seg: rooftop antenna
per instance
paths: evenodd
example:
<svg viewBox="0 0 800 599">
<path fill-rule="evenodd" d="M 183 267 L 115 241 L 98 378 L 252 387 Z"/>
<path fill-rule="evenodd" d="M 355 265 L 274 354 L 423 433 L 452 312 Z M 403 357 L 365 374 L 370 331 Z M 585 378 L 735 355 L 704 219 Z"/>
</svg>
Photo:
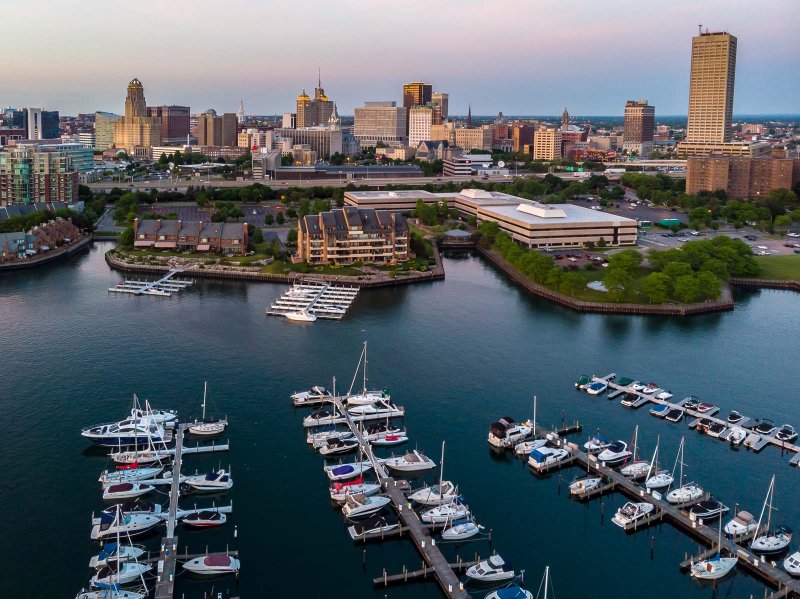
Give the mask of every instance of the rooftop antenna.
<svg viewBox="0 0 800 599">
<path fill-rule="evenodd" d="M 702 24 L 698 24 L 698 34 L 701 35 L 702 35 Z"/>
</svg>

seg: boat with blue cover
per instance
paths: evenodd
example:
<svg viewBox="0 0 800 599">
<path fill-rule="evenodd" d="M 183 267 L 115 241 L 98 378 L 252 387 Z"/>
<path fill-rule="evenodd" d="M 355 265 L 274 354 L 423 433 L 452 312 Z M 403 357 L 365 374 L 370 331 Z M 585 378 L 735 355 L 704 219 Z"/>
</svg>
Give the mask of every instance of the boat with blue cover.
<svg viewBox="0 0 800 599">
<path fill-rule="evenodd" d="M 89 563 L 89 567 L 93 569 L 100 568 L 110 563 L 130 561 L 141 557 L 145 552 L 144 547 L 133 545 L 125 545 L 114 542 L 110 542 L 104 544 L 98 555 L 92 557 Z"/>
<path fill-rule="evenodd" d="M 659 418 L 664 418 L 671 409 L 670 405 L 666 404 L 658 404 L 654 406 L 649 410 L 650 414 Z"/>
<path fill-rule="evenodd" d="M 533 599 L 532 593 L 516 585 L 512 585 L 494 591 L 486 595 L 485 599 Z"/>
<path fill-rule="evenodd" d="M 608 387 L 608 383 L 605 381 L 597 381 L 592 383 L 586 388 L 586 392 L 591 395 L 599 395 L 606 391 Z"/>
</svg>

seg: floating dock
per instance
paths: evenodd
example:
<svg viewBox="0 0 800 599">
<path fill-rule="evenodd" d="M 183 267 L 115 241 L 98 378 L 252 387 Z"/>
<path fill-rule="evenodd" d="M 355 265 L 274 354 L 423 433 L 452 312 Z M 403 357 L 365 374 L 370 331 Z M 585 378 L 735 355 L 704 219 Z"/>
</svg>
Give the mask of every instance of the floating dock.
<svg viewBox="0 0 800 599">
<path fill-rule="evenodd" d="M 347 312 L 358 293 L 358 287 L 354 287 L 327 283 L 306 283 L 294 284 L 289 290 L 280 297 L 267 309 L 266 314 L 274 316 L 284 316 L 288 313 L 295 312 L 306 312 L 319 318 L 341 320 Z"/>
<path fill-rule="evenodd" d="M 193 281 L 188 279 L 176 279 L 175 276 L 183 272 L 183 270 L 177 269 L 173 269 L 160 279 L 153 281 L 148 281 L 126 280 L 114 287 L 110 287 L 108 291 L 114 293 L 121 293 L 137 295 L 149 295 L 165 297 L 170 297 L 174 293 L 178 293 L 193 284 Z"/>
</svg>

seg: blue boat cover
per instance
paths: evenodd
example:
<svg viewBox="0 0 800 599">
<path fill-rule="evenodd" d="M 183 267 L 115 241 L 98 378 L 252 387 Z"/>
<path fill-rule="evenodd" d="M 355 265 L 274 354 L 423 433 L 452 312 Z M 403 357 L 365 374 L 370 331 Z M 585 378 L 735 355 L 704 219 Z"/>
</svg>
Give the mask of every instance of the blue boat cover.
<svg viewBox="0 0 800 599">
<path fill-rule="evenodd" d="M 102 513 L 100 519 L 101 523 L 105 524 L 109 524 L 113 522 L 115 518 L 116 514 L 114 513 Z"/>
<path fill-rule="evenodd" d="M 517 585 L 513 585 L 508 587 L 500 589 L 496 592 L 498 599 L 525 599 L 526 595 L 524 591 Z"/>
<path fill-rule="evenodd" d="M 118 548 L 117 543 L 114 542 L 110 543 L 106 543 L 103 547 L 99 555 L 100 559 L 105 559 L 110 556 L 115 554 Z"/>
<path fill-rule="evenodd" d="M 542 462 L 546 460 L 547 454 L 542 453 L 542 452 L 537 449 L 532 451 L 529 456 L 533 458 L 534 460 L 538 462 Z"/>
<path fill-rule="evenodd" d="M 353 467 L 349 465 L 345 465 L 334 468 L 332 471 L 334 475 L 341 475 L 350 473 L 354 471 Z"/>
<path fill-rule="evenodd" d="M 117 584 L 109 584 L 100 582 L 96 582 L 95 584 L 98 588 L 105 589 L 109 589 L 115 591 L 119 591 L 120 589 L 119 585 Z"/>
</svg>

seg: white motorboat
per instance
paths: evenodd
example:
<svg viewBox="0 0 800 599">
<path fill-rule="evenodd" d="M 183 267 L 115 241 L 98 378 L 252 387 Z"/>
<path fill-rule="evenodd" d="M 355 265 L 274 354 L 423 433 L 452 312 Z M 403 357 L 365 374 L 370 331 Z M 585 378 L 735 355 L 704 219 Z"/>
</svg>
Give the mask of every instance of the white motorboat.
<svg viewBox="0 0 800 599">
<path fill-rule="evenodd" d="M 116 563 L 106 565 L 99 569 L 91 579 L 90 584 L 93 587 L 105 587 L 117 585 L 124 585 L 139 581 L 144 574 L 152 570 L 154 564 L 144 564 L 133 561 L 128 562 Z"/>
<path fill-rule="evenodd" d="M 695 483 L 691 482 L 683 485 L 669 492 L 666 497 L 667 501 L 672 504 L 683 504 L 691 501 L 695 501 L 703 497 L 704 491 L 702 487 Z"/>
<path fill-rule="evenodd" d="M 316 403 L 320 401 L 331 401 L 333 396 L 324 386 L 312 386 L 310 390 L 293 393 L 290 397 L 294 406 L 302 406 L 311 403 Z"/>
<path fill-rule="evenodd" d="M 729 508 L 720 502 L 714 499 L 709 499 L 700 502 L 692 506 L 689 510 L 690 517 L 693 516 L 698 519 L 708 520 L 709 519 L 727 512 Z"/>
<path fill-rule="evenodd" d="M 195 558 L 183 564 L 183 569 L 188 571 L 195 575 L 210 576 L 216 576 L 238 572 L 240 568 L 240 561 L 232 556 L 225 554 L 213 554 Z"/>
<path fill-rule="evenodd" d="M 408 496 L 409 499 L 422 505 L 432 506 L 455 501 L 459 495 L 457 488 L 451 481 L 443 481 L 440 483 L 425 487 L 416 491 Z"/>
<path fill-rule="evenodd" d="M 784 560 L 783 565 L 787 572 L 793 576 L 800 577 L 800 550 L 795 552 L 790 555 Z"/>
<path fill-rule="evenodd" d="M 750 512 L 746 511 L 739 511 L 730 521 L 725 524 L 724 529 L 725 533 L 730 536 L 735 537 L 748 534 L 754 531 L 758 526 L 758 522 Z"/>
<path fill-rule="evenodd" d="M 533 599 L 533 594 L 529 591 L 518 586 L 518 585 L 513 584 L 493 591 L 486 595 L 484 599 Z"/>
<path fill-rule="evenodd" d="M 636 522 L 641 520 L 650 514 L 654 509 L 654 505 L 647 502 L 627 502 L 624 506 L 620 508 L 612 519 L 615 524 L 625 529 Z"/>
<path fill-rule="evenodd" d="M 370 461 L 361 461 L 363 462 L 358 462 L 326 466 L 323 468 L 331 481 L 339 481 L 357 477 L 368 471 L 372 470 L 373 466 Z"/>
<path fill-rule="evenodd" d="M 144 483 L 120 483 L 105 487 L 103 493 L 103 499 L 107 501 L 114 501 L 124 499 L 129 499 L 142 496 L 155 490 L 155 486 Z"/>
<path fill-rule="evenodd" d="M 180 518 L 182 525 L 192 528 L 215 528 L 223 525 L 227 522 L 227 517 L 225 513 L 214 509 L 202 510 L 198 512 L 194 512 L 187 514 Z"/>
<path fill-rule="evenodd" d="M 360 483 L 348 485 L 340 483 L 334 483 L 329 490 L 331 498 L 334 502 L 341 504 L 345 502 L 346 498 L 350 495 L 361 495 L 369 497 L 378 493 L 382 489 L 378 483 Z"/>
<path fill-rule="evenodd" d="M 671 408 L 667 413 L 664 418 L 667 421 L 675 423 L 679 422 L 683 419 L 685 414 L 685 410 L 681 408 Z"/>
<path fill-rule="evenodd" d="M 624 476 L 634 479 L 645 477 L 651 469 L 651 464 L 645 460 L 634 460 L 627 463 L 620 469 L 620 473 Z"/>
<path fill-rule="evenodd" d="M 728 436 L 728 441 L 733 445 L 738 447 L 746 440 L 749 434 L 748 431 L 740 427 L 731 427 L 730 432 Z"/>
<path fill-rule="evenodd" d="M 348 406 L 367 405 L 371 405 L 380 402 L 390 403 L 392 397 L 384 391 L 380 390 L 366 390 L 346 397 L 345 402 Z"/>
<path fill-rule="evenodd" d="M 559 448 L 542 447 L 542 448 L 532 451 L 528 458 L 528 464 L 536 469 L 541 469 L 555 465 L 561 462 L 568 457 L 569 453 L 565 449 Z"/>
<path fill-rule="evenodd" d="M 81 435 L 97 445 L 117 448 L 135 446 L 147 447 L 151 443 L 157 444 L 165 442 L 167 438 L 164 428 L 154 417 L 144 416 L 140 418 L 130 418 L 117 422 L 92 426 L 82 429 Z"/>
<path fill-rule="evenodd" d="M 793 426 L 787 424 L 783 424 L 778 430 L 775 434 L 776 439 L 785 443 L 793 443 L 798 437 L 798 433 Z"/>
<path fill-rule="evenodd" d="M 159 409 L 155 409 L 150 405 L 149 400 L 145 400 L 145 406 L 141 409 L 138 398 L 134 393 L 133 406 L 130 413 L 130 417 L 134 419 L 141 419 L 146 418 L 154 421 L 165 427 L 173 428 L 178 418 L 178 414 L 176 410 Z"/>
<path fill-rule="evenodd" d="M 151 514 L 126 514 L 119 509 L 111 513 L 102 513 L 98 523 L 93 525 L 90 536 L 92 540 L 100 540 L 114 538 L 118 535 L 125 537 L 133 536 L 143 534 L 162 522 L 161 517 Z"/>
<path fill-rule="evenodd" d="M 436 467 L 435 462 L 416 449 L 401 456 L 388 458 L 384 463 L 389 468 L 397 471 L 406 472 L 417 472 L 432 469 Z"/>
<path fill-rule="evenodd" d="M 223 469 L 202 475 L 189 476 L 184 478 L 183 482 L 196 491 L 209 492 L 225 491 L 231 489 L 233 485 L 232 477 Z"/>
<path fill-rule="evenodd" d="M 204 389 L 202 407 L 202 415 L 200 421 L 195 421 L 188 429 L 189 433 L 196 436 L 212 436 L 223 433 L 228 423 L 226 418 L 216 419 L 206 418 L 206 408 L 207 382 L 204 382 Z"/>
<path fill-rule="evenodd" d="M 392 514 L 376 514 L 363 520 L 358 521 L 348 527 L 348 533 L 354 541 L 362 539 L 367 535 L 378 535 L 400 528 L 400 523 L 397 517 Z"/>
<path fill-rule="evenodd" d="M 532 427 L 530 422 L 517 423 L 510 417 L 504 416 L 490 426 L 490 430 L 487 439 L 490 444 L 495 447 L 502 448 L 512 447 L 528 438 L 532 433 Z"/>
<path fill-rule="evenodd" d="M 611 442 L 599 435 L 595 435 L 590 438 L 583 446 L 586 451 L 591 454 L 596 454 L 602 451 L 610 446 Z"/>
<path fill-rule="evenodd" d="M 76 599 L 145 599 L 149 593 L 132 590 L 109 588 L 107 589 L 99 589 L 87 591 L 81 591 L 76 597 Z"/>
<path fill-rule="evenodd" d="M 375 446 L 394 446 L 406 443 L 410 440 L 405 434 L 398 434 L 396 435 L 388 435 L 371 441 L 371 444 Z"/>
<path fill-rule="evenodd" d="M 632 452 L 628 450 L 627 442 L 621 441 L 614 441 L 607 447 L 597 455 L 598 461 L 612 467 L 622 463 L 627 460 L 632 456 Z"/>
<path fill-rule="evenodd" d="M 646 386 L 646 385 L 638 381 L 635 381 L 629 385 L 629 388 L 633 391 L 640 392 L 644 390 Z"/>
<path fill-rule="evenodd" d="M 651 395 L 655 393 L 655 392 L 659 390 L 659 386 L 654 383 L 648 383 L 640 392 L 647 395 Z"/>
<path fill-rule="evenodd" d="M 328 439 L 325 444 L 319 447 L 319 453 L 324 456 L 345 454 L 357 449 L 359 445 L 358 441 L 353 438 L 349 439 Z"/>
<path fill-rule="evenodd" d="M 672 398 L 673 396 L 674 395 L 667 390 L 662 390 L 662 391 L 658 393 L 653 396 L 657 399 L 661 400 L 666 401 Z"/>
<path fill-rule="evenodd" d="M 584 495 L 598 488 L 601 484 L 603 479 L 599 477 L 587 476 L 586 477 L 578 479 L 570 483 L 569 490 L 571 495 L 580 496 Z"/>
<path fill-rule="evenodd" d="M 771 481 L 757 525 L 756 530 L 750 543 L 750 548 L 754 553 L 763 554 L 777 554 L 782 552 L 787 549 L 792 539 L 793 534 L 791 529 L 785 526 L 779 526 L 773 529 L 771 521 L 771 514 L 773 510 L 773 502 L 775 482 L 775 475 L 773 475 Z M 765 511 L 767 515 L 766 523 L 763 522 Z"/>
<path fill-rule="evenodd" d="M 516 574 L 511 564 L 505 560 L 499 555 L 493 555 L 488 559 L 474 565 L 467 569 L 466 576 L 473 581 L 482 582 L 500 582 L 510 580 L 515 578 Z"/>
<path fill-rule="evenodd" d="M 603 380 L 599 380 L 591 383 L 585 389 L 586 392 L 591 395 L 597 395 L 601 394 L 607 390 L 608 386 L 608 382 Z"/>
<path fill-rule="evenodd" d="M 307 436 L 307 443 L 311 444 L 314 449 L 318 449 L 326 444 L 328 440 L 337 439 L 349 439 L 353 437 L 352 431 L 346 430 L 338 430 L 334 427 L 328 427 L 327 429 L 313 433 L 309 433 Z"/>
<path fill-rule="evenodd" d="M 90 569 L 97 569 L 112 563 L 132 561 L 137 559 L 143 555 L 146 551 L 144 547 L 133 545 L 123 545 L 116 542 L 110 542 L 104 544 L 98 555 L 93 556 L 90 560 L 89 565 Z"/>
<path fill-rule="evenodd" d="M 450 522 L 466 518 L 470 516 L 470 512 L 466 505 L 453 502 L 454 503 L 442 504 L 425 511 L 420 516 L 420 520 L 427 524 L 438 524 Z"/>
<path fill-rule="evenodd" d="M 352 519 L 359 518 L 371 515 L 381 510 L 391 502 L 389 497 L 380 495 L 368 496 L 361 494 L 348 494 L 342 507 L 342 512 L 345 517 Z"/>
<path fill-rule="evenodd" d="M 453 522 L 451 526 L 442 531 L 441 536 L 442 540 L 447 541 L 455 541 L 464 540 L 472 537 L 479 533 L 484 528 L 470 519 L 465 520 L 457 520 Z"/>
<path fill-rule="evenodd" d="M 156 466 L 152 467 L 145 467 L 141 468 L 137 467 L 123 467 L 120 469 L 112 471 L 104 471 L 98 479 L 100 483 L 106 486 L 152 479 L 163 471 L 163 466 Z"/>
<path fill-rule="evenodd" d="M 533 451 L 540 448 L 545 447 L 547 443 L 547 439 L 533 439 L 535 440 L 526 441 L 516 444 L 514 448 L 515 454 L 521 456 L 527 456 Z"/>
<path fill-rule="evenodd" d="M 378 402 L 374 404 L 358 405 L 347 409 L 348 414 L 355 419 L 374 419 L 381 418 L 398 417 L 403 415 L 402 410 L 397 406 L 388 402 Z"/>
<path fill-rule="evenodd" d="M 302 310 L 298 311 L 294 311 L 285 313 L 285 319 L 296 322 L 312 322 L 316 321 L 317 317 L 316 315 L 310 313 L 306 310 Z"/>
<path fill-rule="evenodd" d="M 385 423 L 375 423 L 367 427 L 366 429 L 362 434 L 362 438 L 366 441 L 373 441 L 388 436 L 394 436 L 404 434 L 406 433 L 405 429 L 391 425 L 388 421 Z"/>
</svg>

